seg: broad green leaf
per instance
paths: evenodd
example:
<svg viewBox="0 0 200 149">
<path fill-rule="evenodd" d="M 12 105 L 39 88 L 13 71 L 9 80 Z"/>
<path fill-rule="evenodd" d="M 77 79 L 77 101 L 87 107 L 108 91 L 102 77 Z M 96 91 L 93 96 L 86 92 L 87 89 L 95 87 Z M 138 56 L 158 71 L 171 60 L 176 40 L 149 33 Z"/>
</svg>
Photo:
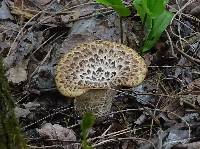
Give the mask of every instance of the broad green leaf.
<svg viewBox="0 0 200 149">
<path fill-rule="evenodd" d="M 152 20 L 152 28 L 149 34 L 145 40 L 144 46 L 143 47 L 141 51 L 144 52 L 148 51 L 151 47 L 152 48 L 157 41 L 160 37 L 162 33 L 167 27 L 171 21 L 171 20 L 173 16 L 171 13 L 165 10 L 161 15 L 156 18 Z"/>
<path fill-rule="evenodd" d="M 164 1 L 166 0 L 148 0 L 147 3 L 147 8 L 149 9 L 150 15 L 152 18 L 155 17 L 159 16 L 165 9 L 165 2 Z"/>
<path fill-rule="evenodd" d="M 96 0 L 96 2 L 101 4 L 109 6 L 112 5 L 109 1 L 110 0 Z"/>
<path fill-rule="evenodd" d="M 137 12 L 141 18 L 142 22 L 144 22 L 145 13 L 146 14 L 148 14 L 151 18 L 152 16 L 152 18 L 160 15 L 165 9 L 165 4 L 166 0 L 134 0 L 133 3 L 134 7 L 136 8 Z"/>
<path fill-rule="evenodd" d="M 134 0 L 133 3 L 134 7 L 136 8 L 137 12 L 140 17 L 142 22 L 145 26 L 146 37 L 147 36 L 148 36 L 151 30 L 152 26 L 152 20 L 150 14 L 150 12 L 147 6 L 148 2 L 148 0 Z"/>
<path fill-rule="evenodd" d="M 133 4 L 137 11 L 137 13 L 140 17 L 142 22 L 144 23 L 145 21 L 145 16 L 148 15 L 149 11 L 147 7 L 147 0 L 134 0 L 133 3 Z"/>
<path fill-rule="evenodd" d="M 119 5 L 114 5 L 110 6 L 121 16 L 125 16 L 123 17 L 128 16 L 131 14 L 131 13 L 129 9 L 123 6 Z"/>
<path fill-rule="evenodd" d="M 123 5 L 122 1 L 120 0 L 96 0 L 96 2 L 107 5 Z"/>
<path fill-rule="evenodd" d="M 101 4 L 105 4 L 104 5 L 112 7 L 120 16 L 129 16 L 131 14 L 130 10 L 126 7 L 125 6 L 122 2 L 121 0 L 97 0 L 95 1 Z"/>
<path fill-rule="evenodd" d="M 152 29 L 152 23 L 153 21 L 151 17 L 148 16 L 150 15 L 146 15 L 145 22 L 145 33 L 146 33 L 145 37 L 148 37 Z"/>
</svg>

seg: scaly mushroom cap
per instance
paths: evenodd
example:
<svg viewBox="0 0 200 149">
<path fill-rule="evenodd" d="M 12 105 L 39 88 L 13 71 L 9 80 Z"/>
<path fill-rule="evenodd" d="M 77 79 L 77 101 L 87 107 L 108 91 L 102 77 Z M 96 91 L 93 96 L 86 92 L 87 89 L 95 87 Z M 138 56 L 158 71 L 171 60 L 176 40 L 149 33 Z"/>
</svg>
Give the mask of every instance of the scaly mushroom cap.
<svg viewBox="0 0 200 149">
<path fill-rule="evenodd" d="M 85 43 L 81 44 L 68 52 L 60 61 L 57 66 L 56 75 L 56 84 L 59 90 L 63 95 L 68 96 L 75 97 L 80 95 L 86 92 L 91 89 L 112 89 L 118 86 L 126 86 L 131 87 L 135 86 L 139 84 L 144 80 L 147 70 L 146 64 L 141 56 L 137 52 L 130 48 L 124 45 L 112 42 L 106 41 L 98 41 L 100 40 L 89 43 Z"/>
</svg>

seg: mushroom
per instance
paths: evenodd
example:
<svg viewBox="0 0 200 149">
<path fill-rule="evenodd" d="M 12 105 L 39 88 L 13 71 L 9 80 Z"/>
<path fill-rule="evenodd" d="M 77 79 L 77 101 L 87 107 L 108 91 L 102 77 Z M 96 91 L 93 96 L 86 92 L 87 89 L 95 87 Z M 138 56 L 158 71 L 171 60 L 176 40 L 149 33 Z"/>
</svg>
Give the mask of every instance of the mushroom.
<svg viewBox="0 0 200 149">
<path fill-rule="evenodd" d="M 70 50 L 70 51 L 63 56 L 57 66 L 56 73 L 55 81 L 58 89 L 63 95 L 70 97 L 75 97 L 74 102 L 74 106 L 76 111 L 82 116 L 85 112 L 92 112 L 99 116 L 103 115 L 109 112 L 111 108 L 112 100 L 116 93 L 115 89 L 117 89 L 122 86 L 131 87 L 139 85 L 144 79 L 146 75 L 147 71 L 147 67 L 143 59 L 137 52 L 130 48 L 124 45 L 113 42 L 97 40 L 89 43 L 83 43 Z"/>
</svg>

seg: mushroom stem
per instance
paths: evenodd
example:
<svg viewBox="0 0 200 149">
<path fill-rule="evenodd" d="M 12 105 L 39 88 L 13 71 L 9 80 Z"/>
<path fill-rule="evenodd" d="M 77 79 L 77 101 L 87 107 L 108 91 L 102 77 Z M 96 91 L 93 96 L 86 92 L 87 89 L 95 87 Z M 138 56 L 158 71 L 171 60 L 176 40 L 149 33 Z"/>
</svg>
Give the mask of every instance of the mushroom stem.
<svg viewBox="0 0 200 149">
<path fill-rule="evenodd" d="M 116 95 L 116 91 L 112 90 L 102 89 L 92 89 L 87 92 L 83 94 L 82 95 L 75 98 L 74 103 L 75 110 L 79 113 L 78 114 L 82 116 L 83 114 L 87 112 L 91 112 L 97 115 L 97 117 L 101 116 L 109 112 L 110 112 L 111 107 L 112 103 L 112 101 L 115 95 Z"/>
</svg>

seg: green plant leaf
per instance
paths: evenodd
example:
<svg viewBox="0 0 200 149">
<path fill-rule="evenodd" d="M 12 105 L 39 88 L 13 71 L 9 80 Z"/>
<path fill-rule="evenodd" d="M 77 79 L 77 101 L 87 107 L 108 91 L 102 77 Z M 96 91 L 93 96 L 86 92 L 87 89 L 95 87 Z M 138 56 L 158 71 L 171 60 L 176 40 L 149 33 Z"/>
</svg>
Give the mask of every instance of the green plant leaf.
<svg viewBox="0 0 200 149">
<path fill-rule="evenodd" d="M 92 146 L 85 140 L 83 140 L 81 144 L 82 148 L 85 149 L 92 149 Z"/>
<path fill-rule="evenodd" d="M 92 127 L 95 122 L 95 118 L 93 114 L 91 113 L 86 113 L 86 115 L 85 113 L 81 122 L 81 130 L 83 134 L 82 133 L 82 137 L 87 137 L 87 133 L 88 129 Z"/>
<path fill-rule="evenodd" d="M 134 7 L 136 8 L 137 12 L 140 17 L 143 23 L 145 21 L 144 19 L 146 14 L 150 16 L 152 18 L 159 16 L 165 9 L 165 5 L 168 0 L 134 0 L 133 3 Z"/>
<path fill-rule="evenodd" d="M 165 10 L 164 10 L 161 15 L 156 18 L 152 19 L 152 27 L 150 32 L 146 38 L 145 41 L 144 45 L 141 51 L 143 52 L 147 52 L 149 49 L 153 47 L 156 42 L 160 37 L 162 33 L 166 28 L 169 24 L 170 23 L 173 16 L 174 15 L 169 12 Z"/>
<path fill-rule="evenodd" d="M 151 17 L 148 16 L 150 15 L 146 15 L 145 22 L 145 30 L 146 36 L 145 34 L 146 39 L 149 35 L 152 29 L 152 26 L 153 22 L 152 24 L 153 21 Z"/>
<path fill-rule="evenodd" d="M 112 7 L 120 16 L 129 16 L 131 14 L 130 10 L 126 7 L 125 6 L 122 2 L 121 0 L 96 0 L 97 3 L 104 4 L 104 5 Z"/>
<path fill-rule="evenodd" d="M 96 2 L 106 5 L 123 5 L 122 1 L 120 0 L 96 0 Z"/>
<path fill-rule="evenodd" d="M 81 145 L 83 149 L 92 149 L 91 145 L 87 142 L 87 137 L 89 129 L 94 125 L 95 121 L 95 116 L 91 113 L 86 113 L 86 115 L 85 113 L 81 122 L 81 133 L 82 139 L 81 143 L 82 141 Z"/>
<path fill-rule="evenodd" d="M 159 16 L 165 9 L 165 0 L 148 0 L 147 3 L 147 8 L 148 8 L 150 13 L 148 14 L 153 18 Z"/>
<path fill-rule="evenodd" d="M 116 5 L 112 5 L 111 7 L 121 16 L 126 17 L 124 16 L 129 16 L 131 13 L 129 9 L 124 6 Z"/>
<path fill-rule="evenodd" d="M 169 1 L 170 0 L 164 0 L 164 4 L 166 5 Z"/>
<path fill-rule="evenodd" d="M 168 2 L 170 0 L 134 0 L 133 3 L 134 7 L 136 8 L 137 12 L 141 19 L 143 24 L 145 25 L 145 31 L 146 33 L 144 45 L 141 49 L 141 52 L 145 52 L 152 48 L 156 42 L 160 37 L 162 33 L 166 28 L 169 24 L 171 20 L 173 15 L 169 12 L 165 10 L 165 6 Z"/>
<path fill-rule="evenodd" d="M 149 12 L 147 5 L 147 0 L 134 0 L 133 3 L 134 7 L 136 8 L 137 12 L 140 17 L 142 22 L 144 23 L 145 22 L 145 18 L 147 14 L 148 16 Z"/>
<path fill-rule="evenodd" d="M 81 129 L 83 130 L 84 129 L 88 129 L 93 126 L 93 125 L 95 121 L 95 117 L 92 113 L 88 112 L 86 113 L 85 113 L 81 122 Z"/>
</svg>

